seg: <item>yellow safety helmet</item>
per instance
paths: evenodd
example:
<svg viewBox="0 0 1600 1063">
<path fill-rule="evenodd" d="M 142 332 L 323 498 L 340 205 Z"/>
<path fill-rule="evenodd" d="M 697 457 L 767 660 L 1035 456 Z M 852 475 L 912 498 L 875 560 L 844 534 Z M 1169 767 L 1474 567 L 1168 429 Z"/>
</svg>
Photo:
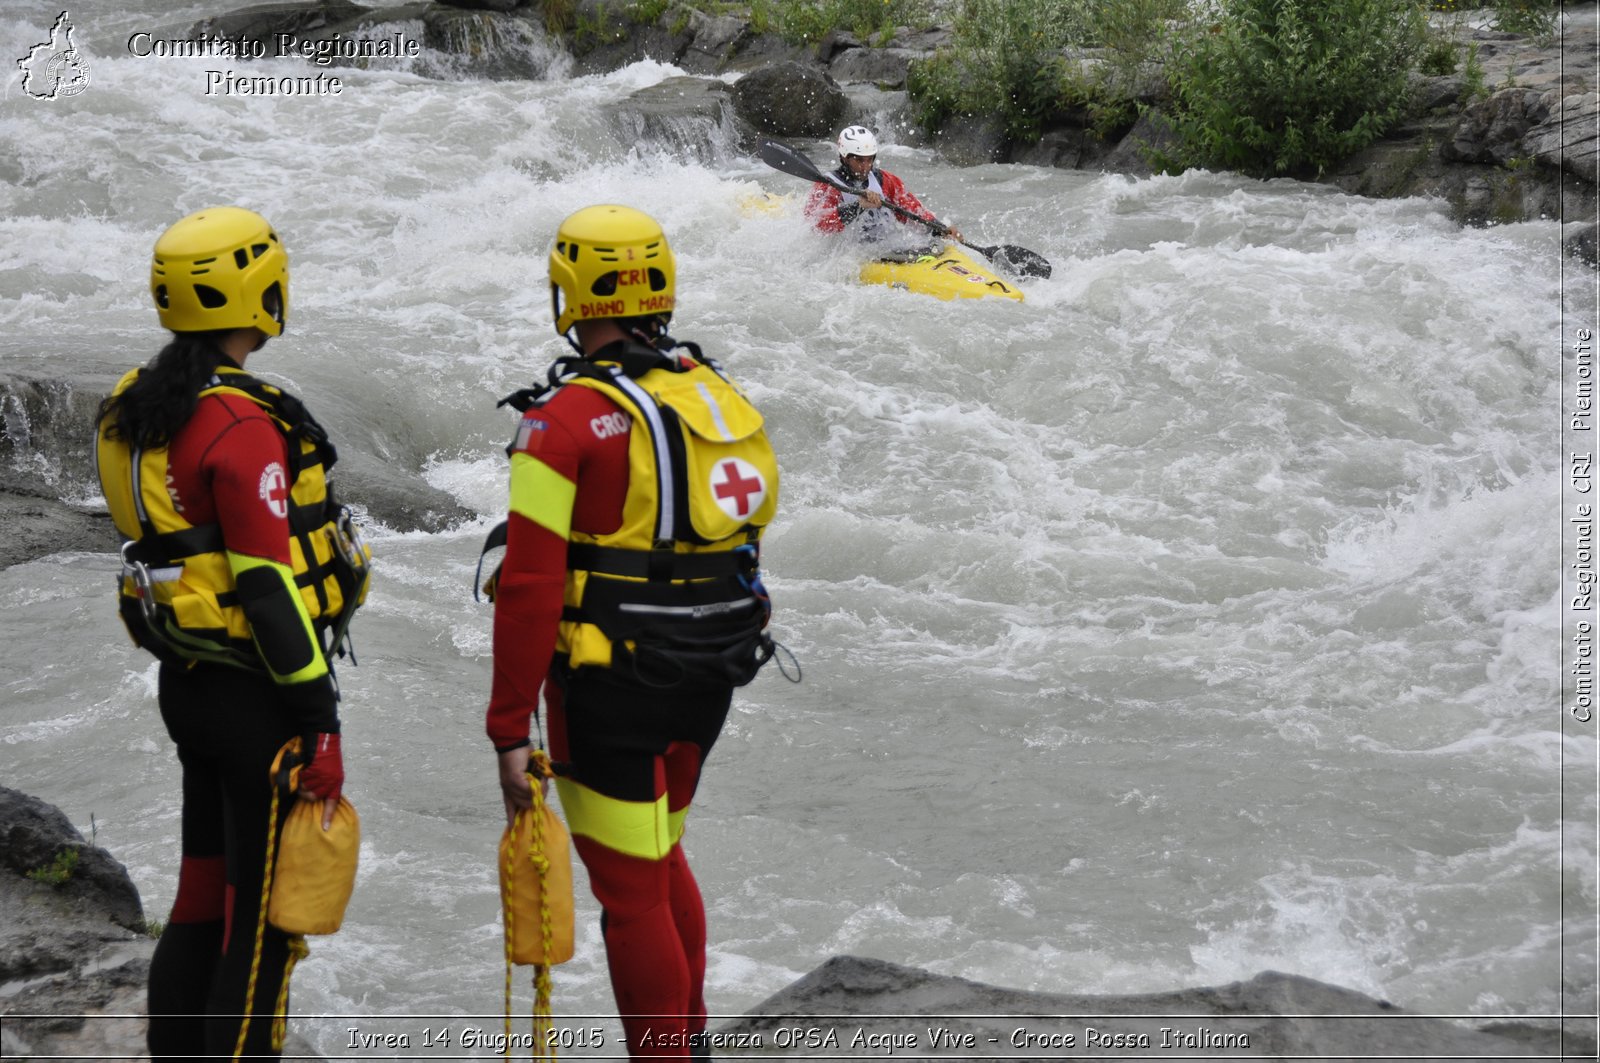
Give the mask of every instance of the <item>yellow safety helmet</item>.
<svg viewBox="0 0 1600 1063">
<path fill-rule="evenodd" d="M 209 208 L 186 216 L 169 227 L 156 242 L 152 260 L 150 286 L 161 324 L 175 333 L 254 327 L 271 337 L 281 335 L 287 315 L 288 293 L 288 257 L 277 235 L 265 218 L 249 209 L 227 206 Z"/>
<path fill-rule="evenodd" d="M 624 206 L 607 204 L 584 208 L 569 216 L 560 226 L 549 259 L 552 304 L 556 331 L 564 337 L 578 320 L 656 316 L 669 320 L 675 304 L 675 261 L 659 223 L 643 212 Z"/>
</svg>

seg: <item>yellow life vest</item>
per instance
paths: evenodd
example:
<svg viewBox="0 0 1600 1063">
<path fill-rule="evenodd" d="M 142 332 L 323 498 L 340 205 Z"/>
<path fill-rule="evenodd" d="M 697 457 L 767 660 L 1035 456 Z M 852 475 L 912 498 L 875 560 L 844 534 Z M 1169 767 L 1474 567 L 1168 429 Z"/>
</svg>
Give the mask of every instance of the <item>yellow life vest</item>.
<svg viewBox="0 0 1600 1063">
<path fill-rule="evenodd" d="M 628 418 L 629 484 L 619 528 L 605 535 L 570 532 L 563 614 L 557 637 L 557 653 L 569 667 L 622 667 L 647 684 L 669 686 L 690 678 L 744 684 L 772 655 L 775 646 L 764 631 L 771 608 L 759 572 L 759 539 L 778 509 L 779 469 L 759 412 L 714 362 L 686 343 L 694 358 L 673 358 L 636 346 L 612 360 L 562 359 L 551 369 L 552 386 L 583 386 L 608 396 Z M 526 409 L 547 390 L 535 390 L 507 400 Z M 503 540 L 503 526 L 492 533 L 486 551 Z"/>
<path fill-rule="evenodd" d="M 167 447 L 140 449 L 107 437 L 110 417 L 98 426 L 96 459 L 100 481 L 114 524 L 124 540 L 119 591 L 119 610 L 133 640 L 162 660 L 209 661 L 260 671 L 263 667 L 235 587 L 219 524 L 192 525 L 178 512 L 167 489 Z M 326 654 L 339 648 L 351 617 L 364 599 L 369 579 L 371 554 L 346 508 L 334 500 L 326 475 L 338 457 L 325 432 L 297 398 L 238 369 L 219 368 L 199 397 L 227 394 L 243 397 L 264 409 L 285 437 L 289 452 L 288 491 L 291 566 L 297 586 Z M 138 368 L 121 378 L 112 394 L 120 394 L 138 377 Z"/>
</svg>

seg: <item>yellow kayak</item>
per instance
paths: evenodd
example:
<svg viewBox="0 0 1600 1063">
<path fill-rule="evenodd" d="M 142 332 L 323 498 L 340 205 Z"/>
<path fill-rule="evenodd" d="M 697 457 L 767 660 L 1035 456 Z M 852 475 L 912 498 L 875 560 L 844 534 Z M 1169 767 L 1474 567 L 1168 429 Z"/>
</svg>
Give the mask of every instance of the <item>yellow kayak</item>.
<svg viewBox="0 0 1600 1063">
<path fill-rule="evenodd" d="M 1025 298 L 1019 289 L 979 264 L 956 246 L 950 245 L 937 253 L 921 255 L 911 261 L 870 261 L 863 266 L 859 275 L 863 283 L 880 284 L 930 295 L 943 299 L 995 297 L 1021 301 Z"/>
<path fill-rule="evenodd" d="M 940 250 L 913 257 L 910 261 L 888 260 L 872 260 L 863 265 L 858 277 L 863 283 L 883 285 L 930 295 L 947 300 L 959 298 L 1005 298 L 1020 302 L 1025 298 L 1019 288 L 979 263 L 953 242 Z M 739 196 L 737 201 L 741 214 L 747 217 L 767 216 L 778 217 L 792 214 L 798 198 L 791 195 L 778 195 L 764 191 Z"/>
</svg>

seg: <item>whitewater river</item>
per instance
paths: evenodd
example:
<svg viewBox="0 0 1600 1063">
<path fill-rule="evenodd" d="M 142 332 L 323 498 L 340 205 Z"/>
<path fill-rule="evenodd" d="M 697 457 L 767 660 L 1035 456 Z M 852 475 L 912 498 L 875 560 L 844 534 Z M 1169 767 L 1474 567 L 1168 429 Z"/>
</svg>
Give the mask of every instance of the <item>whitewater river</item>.
<svg viewBox="0 0 1600 1063">
<path fill-rule="evenodd" d="M 482 534 L 503 514 L 511 415 L 493 405 L 566 350 L 550 327 L 544 256 L 558 220 L 590 202 L 631 203 L 660 218 L 679 257 L 678 333 L 720 356 L 765 412 L 783 467 L 782 509 L 765 548 L 777 633 L 805 667 L 798 687 L 770 671 L 742 693 L 711 762 L 686 841 L 710 909 L 710 1008 L 740 1014 L 836 953 L 871 956 L 1004 986 L 1073 993 L 1147 992 L 1294 971 L 1443 1015 L 1549 1014 L 1592 1006 L 1595 972 L 1594 730 L 1563 726 L 1560 513 L 1563 335 L 1595 314 L 1592 288 L 1563 273 L 1554 220 L 1463 231 L 1431 200 L 1363 201 L 1320 186 L 1203 174 L 1143 179 L 1017 166 L 950 167 L 887 132 L 882 161 L 977 242 L 1029 245 L 1057 267 L 1023 302 L 949 302 L 851 283 L 853 263 L 805 228 L 794 207 L 751 213 L 752 194 L 803 190 L 708 129 L 697 160 L 624 136 L 603 105 L 679 72 L 650 62 L 603 76 L 492 83 L 343 68 L 338 98 L 205 97 L 206 59 L 131 58 L 123 43 L 169 7 L 145 0 L 71 8 L 93 84 L 71 100 L 29 100 L 11 79 L 0 103 L 0 366 L 133 365 L 160 346 L 145 284 L 153 238 L 181 213 L 240 202 L 273 219 L 293 257 L 292 329 L 250 364 L 302 394 L 345 449 L 447 492 L 479 518 L 447 532 L 374 530 L 377 582 L 355 628 L 360 667 L 342 669 L 348 790 L 365 821 L 361 880 L 342 933 L 318 942 L 295 978 L 296 1013 L 387 1016 L 418 1043 L 429 1014 L 496 1028 L 503 984 L 493 853 L 503 814 L 481 716 L 489 685 L 490 611 L 470 594 Z M 152 917 L 164 918 L 176 888 L 179 772 L 154 704 L 155 666 L 122 636 L 110 595 L 115 558 L 107 552 L 56 554 L 0 574 L 0 781 L 55 803 L 127 866 Z M 591 901 L 580 875 L 579 956 L 555 975 L 559 1014 L 613 1011 Z M 59 6 L 24 0 L 0 14 L 7 61 L 47 35 Z M 296 1023 L 325 1053 L 341 1050 L 347 1019 Z M 305 75 L 304 63 L 256 63 L 248 72 Z M 69 474 L 57 486 L 77 499 L 94 488 Z"/>
</svg>

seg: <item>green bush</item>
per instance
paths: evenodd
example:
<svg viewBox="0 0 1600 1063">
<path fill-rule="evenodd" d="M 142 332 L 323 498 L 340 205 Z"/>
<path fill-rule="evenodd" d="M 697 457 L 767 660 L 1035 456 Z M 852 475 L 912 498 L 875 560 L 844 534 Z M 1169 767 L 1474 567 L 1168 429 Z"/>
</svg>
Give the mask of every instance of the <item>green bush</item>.
<svg viewBox="0 0 1600 1063">
<path fill-rule="evenodd" d="M 1426 42 L 1424 14 L 1415 0 L 1222 0 L 1216 20 L 1191 26 L 1177 46 L 1167 72 L 1175 101 L 1171 118 L 1178 146 L 1155 161 L 1168 171 L 1194 166 L 1235 171 L 1258 176 L 1316 176 L 1380 137 L 1404 114 L 1410 74 L 1416 67 Z"/>
<path fill-rule="evenodd" d="M 1076 111 L 1085 111 L 1097 126 L 1112 126 L 1132 116 L 1133 73 L 1166 36 L 1166 20 L 1179 17 L 1187 7 L 1185 0 L 963 0 L 952 24 L 952 43 L 933 58 L 913 66 L 906 85 L 921 125 L 933 131 L 955 115 L 993 115 L 999 118 L 1008 137 L 1016 143 L 1035 143 L 1049 123 Z M 1091 67 L 1066 57 L 1068 47 L 1105 47 L 1105 63 Z"/>
<path fill-rule="evenodd" d="M 1497 29 L 1507 32 L 1522 34 L 1549 34 L 1554 32 L 1562 0 L 1489 0 L 1494 13 L 1494 24 Z"/>
<path fill-rule="evenodd" d="M 926 0 L 752 0 L 750 7 L 750 24 L 755 31 L 774 33 L 795 44 L 817 43 L 832 30 L 848 31 L 865 43 L 886 43 L 896 26 L 927 25 L 930 20 L 930 7 Z"/>
</svg>

